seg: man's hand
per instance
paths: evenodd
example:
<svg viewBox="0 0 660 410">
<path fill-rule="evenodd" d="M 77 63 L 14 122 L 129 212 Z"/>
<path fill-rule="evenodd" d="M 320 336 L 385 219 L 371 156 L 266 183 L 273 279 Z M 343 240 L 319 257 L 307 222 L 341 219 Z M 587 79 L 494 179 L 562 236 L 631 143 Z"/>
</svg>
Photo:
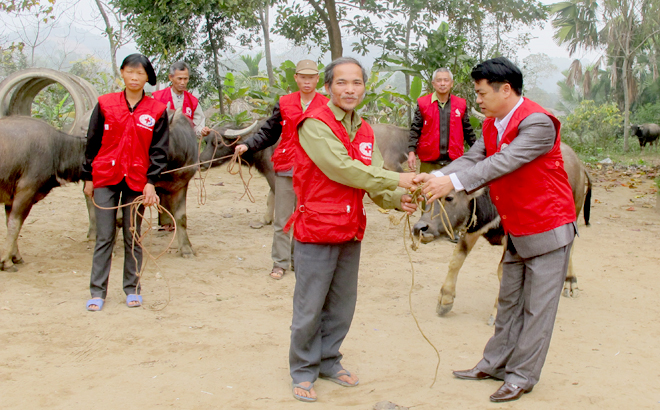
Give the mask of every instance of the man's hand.
<svg viewBox="0 0 660 410">
<path fill-rule="evenodd" d="M 446 196 L 454 189 L 454 187 L 449 176 L 443 176 L 439 177 L 434 177 L 427 180 L 423 189 L 423 194 L 425 194 L 428 199 L 429 203 Z"/>
<path fill-rule="evenodd" d="M 94 194 L 94 189 L 93 182 L 91 181 L 85 181 L 84 184 L 84 189 L 83 191 L 86 196 L 90 198 L 93 198 Z"/>
<path fill-rule="evenodd" d="M 146 207 L 151 206 L 160 202 L 160 200 L 156 192 L 155 187 L 152 183 L 147 183 L 144 188 L 143 191 L 144 198 L 143 203 Z"/>
<path fill-rule="evenodd" d="M 200 133 L 202 137 L 204 137 L 210 134 L 211 130 L 209 127 L 203 127 Z"/>
<path fill-rule="evenodd" d="M 410 173 L 400 173 L 399 181 L 398 186 L 407 189 L 415 188 L 416 186 L 413 182 L 413 178 L 417 175 L 413 172 L 408 172 Z"/>
<path fill-rule="evenodd" d="M 408 157 L 407 163 L 408 163 L 409 170 L 415 172 L 416 170 L 416 156 L 415 152 L 409 152 Z"/>
<path fill-rule="evenodd" d="M 401 206 L 402 210 L 411 215 L 415 212 L 417 208 L 417 204 L 413 203 L 412 201 L 413 197 L 408 194 L 406 194 L 401 197 Z"/>
<path fill-rule="evenodd" d="M 235 153 L 239 154 L 237 155 L 241 155 L 244 153 L 248 150 L 248 146 L 245 144 L 240 144 L 235 147 Z"/>
<path fill-rule="evenodd" d="M 435 175 L 426 173 L 419 173 L 421 174 L 417 174 L 413 180 L 413 183 L 417 185 L 423 184 L 436 177 Z"/>
</svg>

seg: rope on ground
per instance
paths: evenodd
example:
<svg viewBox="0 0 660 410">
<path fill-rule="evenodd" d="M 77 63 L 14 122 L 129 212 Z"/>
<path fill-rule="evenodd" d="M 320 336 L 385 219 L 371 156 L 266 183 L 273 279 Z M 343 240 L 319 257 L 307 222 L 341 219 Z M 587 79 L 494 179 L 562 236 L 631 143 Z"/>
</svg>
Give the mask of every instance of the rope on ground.
<svg viewBox="0 0 660 410">
<path fill-rule="evenodd" d="M 136 274 L 138 278 L 136 289 L 140 287 L 140 282 L 149 260 L 152 260 L 159 270 L 162 270 L 156 261 L 167 252 L 171 247 L 176 237 L 177 227 L 175 219 L 170 212 L 158 203 L 154 206 L 144 207 L 144 195 L 140 195 L 132 202 L 112 207 L 102 207 L 97 204 L 92 196 L 91 199 L 95 207 L 105 210 L 117 210 L 125 207 L 129 207 L 130 222 L 129 229 L 132 235 L 131 254 L 137 266 L 138 262 L 134 253 L 136 244 L 142 248 L 143 254 L 143 261 L 142 265 Z M 143 245 L 145 239 L 149 237 L 149 233 L 153 231 L 152 217 L 153 207 L 160 213 L 164 212 L 169 215 L 174 227 L 170 241 L 167 246 L 162 252 L 155 256 Z M 164 306 L 160 308 L 150 308 L 151 310 L 158 311 L 162 310 L 169 305 L 171 298 L 171 290 L 169 282 L 165 276 L 161 274 L 165 280 L 168 291 L 168 298 Z M 147 222 L 147 228 L 139 235 L 136 228 L 140 219 Z M 149 218 L 145 218 L 143 212 L 140 212 L 140 208 L 149 210 Z M 144 254 L 148 257 L 145 260 Z"/>
<path fill-rule="evenodd" d="M 390 215 L 390 222 L 397 226 L 405 217 L 405 223 L 403 226 L 403 239 L 404 247 L 408 256 L 411 269 L 411 284 L 408 296 L 410 312 L 421 335 L 434 350 L 436 352 L 437 360 L 433 381 L 429 388 L 432 388 L 436 382 L 441 358 L 439 351 L 423 331 L 415 314 L 412 303 L 412 296 L 415 283 L 415 272 L 412 257 L 405 239 L 410 235 L 411 243 L 410 248 L 415 251 L 417 250 L 421 241 L 421 231 L 417 240 L 412 233 L 412 228 L 409 215 L 406 212 L 402 217 L 397 220 L 393 215 Z M 427 211 L 426 197 L 422 193 L 423 186 L 419 186 L 412 194 L 412 203 L 416 204 L 423 214 L 427 212 L 433 212 L 435 203 L 432 204 L 430 210 Z M 444 206 L 444 200 L 438 202 L 442 211 L 437 215 L 441 215 L 443 225 L 448 235 L 453 239 L 454 236 L 450 221 Z"/>
</svg>

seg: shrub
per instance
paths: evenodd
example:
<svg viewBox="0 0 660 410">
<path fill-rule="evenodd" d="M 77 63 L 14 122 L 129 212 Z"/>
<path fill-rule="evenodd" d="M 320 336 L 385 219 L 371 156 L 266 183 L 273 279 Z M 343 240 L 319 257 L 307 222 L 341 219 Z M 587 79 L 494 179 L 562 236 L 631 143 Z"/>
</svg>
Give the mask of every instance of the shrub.
<svg viewBox="0 0 660 410">
<path fill-rule="evenodd" d="M 621 136 L 622 132 L 623 116 L 615 103 L 610 103 L 599 105 L 589 99 L 580 103 L 571 114 L 562 119 L 562 138 L 580 154 L 588 156 L 600 157 L 610 152 L 621 152 L 623 147 Z"/>
</svg>

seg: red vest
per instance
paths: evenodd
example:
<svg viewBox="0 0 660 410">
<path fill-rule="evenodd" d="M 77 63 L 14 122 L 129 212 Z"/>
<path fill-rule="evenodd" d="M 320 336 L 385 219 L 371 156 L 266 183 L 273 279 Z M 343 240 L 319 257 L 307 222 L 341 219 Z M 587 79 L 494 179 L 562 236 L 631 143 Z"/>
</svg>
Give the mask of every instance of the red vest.
<svg viewBox="0 0 660 410">
<path fill-rule="evenodd" d="M 184 98 L 182 108 L 182 113 L 192 121 L 194 116 L 194 113 L 198 105 L 198 99 L 189 92 L 184 90 Z M 156 100 L 166 104 L 167 108 L 174 110 L 174 105 L 172 97 L 171 86 L 166 88 L 152 93 L 152 97 Z"/>
<path fill-rule="evenodd" d="M 141 192 L 147 182 L 147 172 L 151 163 L 149 153 L 153 136 L 154 126 L 165 110 L 165 105 L 145 95 L 132 114 L 129 110 L 123 92 L 101 95 L 98 100 L 100 109 L 105 119 L 101 148 L 92 163 L 92 175 L 94 187 L 101 187 L 115 185 L 121 182 L 125 178 L 130 189 Z"/>
<path fill-rule="evenodd" d="M 300 92 L 296 92 L 283 96 L 279 99 L 279 103 L 282 120 L 282 131 L 279 144 L 275 149 L 272 158 L 275 172 L 287 171 L 293 168 L 295 157 L 295 147 L 297 136 L 297 127 L 303 116 Z M 317 92 L 313 99 L 310 103 L 306 111 L 310 111 L 328 103 L 328 98 Z"/>
<path fill-rule="evenodd" d="M 524 236 L 545 232 L 576 220 L 576 212 L 570 184 L 565 169 L 560 147 L 560 121 L 536 103 L 526 98 L 514 113 L 498 145 L 497 140 L 497 132 L 493 118 L 487 118 L 483 125 L 483 135 L 487 157 L 501 151 L 503 144 L 509 144 L 518 136 L 518 125 L 532 113 L 543 113 L 549 116 L 554 123 L 557 136 L 553 148 L 547 153 L 524 165 L 518 169 L 491 182 L 490 187 L 490 196 L 501 217 L 501 222 L 505 231 L 515 236 Z"/>
<path fill-rule="evenodd" d="M 308 243 L 340 243 L 352 240 L 362 240 L 366 226 L 366 212 L 363 205 L 364 190 L 354 188 L 332 181 L 313 163 L 296 138 L 296 164 L 294 169 L 293 184 L 298 201 L 298 205 L 287 225 L 285 231 L 295 222 L 294 236 L 298 241 Z M 364 120 L 353 141 L 340 121 L 336 120 L 329 106 L 325 105 L 311 111 L 307 110 L 301 122 L 308 118 L 313 118 L 321 121 L 330 127 L 336 137 L 343 143 L 350 157 L 370 166 L 374 139 L 373 129 Z"/>
<path fill-rule="evenodd" d="M 440 156 L 440 123 L 438 102 L 430 102 L 433 94 L 429 94 L 418 99 L 418 105 L 424 121 L 416 151 L 421 161 L 428 162 L 437 160 Z M 450 94 L 450 102 L 451 108 L 449 128 L 448 154 L 450 159 L 454 160 L 463 155 L 464 151 L 464 138 L 462 122 L 466 111 L 466 100 Z"/>
</svg>

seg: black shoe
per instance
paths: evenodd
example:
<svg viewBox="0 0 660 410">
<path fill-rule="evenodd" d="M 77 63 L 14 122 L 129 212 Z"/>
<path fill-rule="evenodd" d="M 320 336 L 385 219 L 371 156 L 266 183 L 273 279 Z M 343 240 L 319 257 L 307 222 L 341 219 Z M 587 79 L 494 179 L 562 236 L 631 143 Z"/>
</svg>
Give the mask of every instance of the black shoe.
<svg viewBox="0 0 660 410">
<path fill-rule="evenodd" d="M 484 380 L 493 378 L 491 375 L 481 371 L 476 367 L 468 370 L 460 371 L 452 371 L 453 375 L 457 378 L 467 380 Z"/>
</svg>

